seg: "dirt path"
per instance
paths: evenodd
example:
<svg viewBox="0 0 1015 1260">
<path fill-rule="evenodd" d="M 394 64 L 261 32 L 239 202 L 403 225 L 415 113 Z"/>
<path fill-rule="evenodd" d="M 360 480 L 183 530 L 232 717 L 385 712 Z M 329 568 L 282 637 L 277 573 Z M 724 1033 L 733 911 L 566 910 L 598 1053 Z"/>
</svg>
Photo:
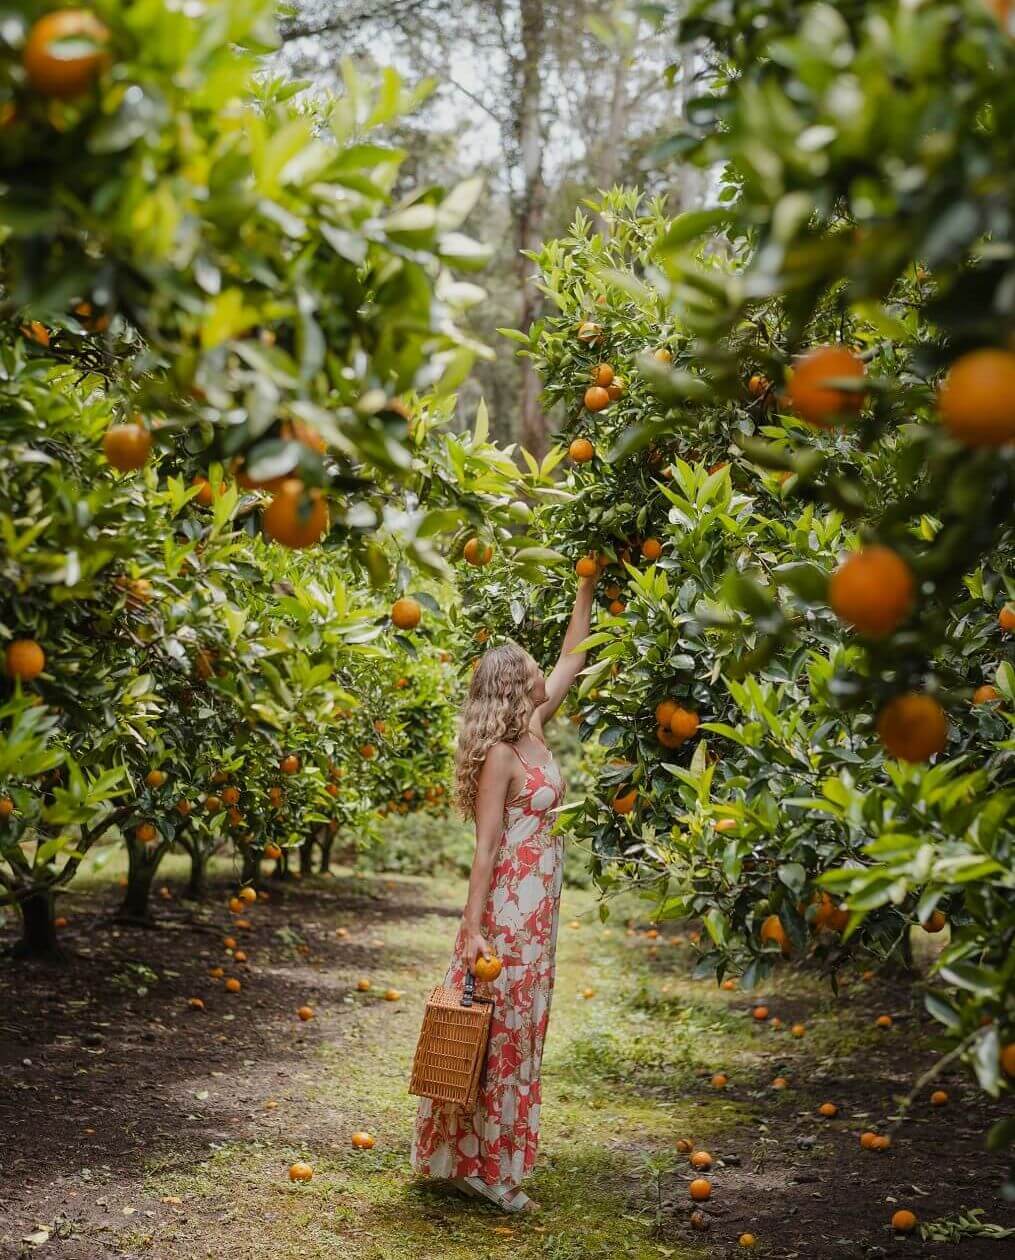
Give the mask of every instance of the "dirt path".
<svg viewBox="0 0 1015 1260">
<path fill-rule="evenodd" d="M 507 1219 L 405 1177 L 412 1104 L 404 1090 L 423 997 L 443 969 L 462 894 L 461 884 L 436 881 L 344 878 L 290 886 L 250 912 L 251 929 L 235 934 L 249 961 L 238 965 L 223 949 L 229 922 L 222 900 L 200 914 L 174 900 L 159 903 L 166 926 L 156 932 L 115 929 L 107 918 L 116 890 L 101 885 L 69 904 L 71 963 L 63 972 L 0 968 L 5 998 L 0 1016 L 0 1255 L 100 1260 L 115 1256 L 181 1260 L 459 1258 L 582 1260 L 739 1255 L 738 1235 L 754 1232 L 761 1256 L 839 1258 L 886 1255 L 1000 1260 L 1012 1241 L 966 1237 L 959 1245 L 893 1238 L 885 1226 L 896 1206 L 912 1207 L 925 1222 L 981 1206 L 988 1221 L 1015 1226 L 1015 1213 L 999 1199 L 1003 1162 L 983 1152 L 982 1134 L 993 1117 L 960 1075 L 947 1084 L 951 1102 L 941 1110 L 921 1099 L 883 1155 L 860 1150 L 859 1131 L 886 1125 L 929 1052 L 911 993 L 857 984 L 835 1001 L 811 979 L 788 972 L 765 997 L 782 1030 L 752 1020 L 746 996 L 689 980 L 690 950 L 599 924 L 589 893 L 567 893 L 558 983 L 546 1063 L 543 1154 L 532 1187 L 547 1209 L 537 1221 Z M 687 1161 L 674 1153 L 681 1136 L 715 1157 L 704 1233 L 691 1228 Z M 314 1181 L 291 1186 L 285 1172 L 296 1158 L 314 1165 Z M 217 964 L 242 981 L 235 996 L 207 974 Z M 374 1151 L 353 1151 L 348 1137 L 362 1127 L 376 1135 Z M 825 1121 L 815 1111 L 826 1099 L 839 1105 L 839 1116 Z M 873 1017 L 891 1011 L 895 1027 L 878 1033 Z M 731 1080 L 721 1092 L 708 1082 L 721 1069 Z M 295 1015 L 305 1002 L 317 1012 L 308 1024 Z M 800 1040 L 787 1032 L 796 1019 L 808 1026 Z M 772 1091 L 774 1076 L 786 1076 L 789 1089 Z M 381 996 L 389 986 L 404 993 L 396 1002 Z"/>
</svg>

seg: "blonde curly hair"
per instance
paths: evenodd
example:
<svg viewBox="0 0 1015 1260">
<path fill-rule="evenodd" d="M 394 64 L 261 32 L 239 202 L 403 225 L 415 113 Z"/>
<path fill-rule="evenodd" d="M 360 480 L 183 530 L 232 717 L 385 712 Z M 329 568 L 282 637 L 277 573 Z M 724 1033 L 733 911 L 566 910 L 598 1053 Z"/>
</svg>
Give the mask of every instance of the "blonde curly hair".
<svg viewBox="0 0 1015 1260">
<path fill-rule="evenodd" d="M 499 742 L 514 744 L 526 733 L 533 707 L 531 696 L 539 676 L 538 666 L 531 656 L 517 644 L 510 642 L 486 651 L 476 666 L 460 720 L 456 754 L 455 800 L 460 811 L 466 818 L 474 818 L 479 775 L 489 749 Z"/>
</svg>

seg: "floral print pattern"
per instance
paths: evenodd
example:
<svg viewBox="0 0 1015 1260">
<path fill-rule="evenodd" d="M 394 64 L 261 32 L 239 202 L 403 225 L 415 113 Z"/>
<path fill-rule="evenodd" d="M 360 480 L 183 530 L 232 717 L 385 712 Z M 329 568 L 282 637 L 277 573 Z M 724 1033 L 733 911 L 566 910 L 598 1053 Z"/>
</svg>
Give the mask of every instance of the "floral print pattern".
<svg viewBox="0 0 1015 1260">
<path fill-rule="evenodd" d="M 546 764 L 530 764 L 515 750 L 525 769 L 525 787 L 506 806 L 503 832 L 480 930 L 502 961 L 503 968 L 496 981 L 477 985 L 477 993 L 495 998 L 487 1060 L 475 1110 L 470 1113 L 459 1106 L 420 1099 L 412 1149 L 412 1166 L 419 1174 L 437 1179 L 477 1176 L 489 1184 L 516 1186 L 534 1165 L 538 1146 L 541 1097 L 540 1070 L 555 974 L 555 953 L 563 870 L 563 840 L 552 834 L 552 811 L 564 797 L 563 781 L 551 754 Z M 462 988 L 465 978 L 464 929 L 460 929 L 444 986 Z"/>
</svg>

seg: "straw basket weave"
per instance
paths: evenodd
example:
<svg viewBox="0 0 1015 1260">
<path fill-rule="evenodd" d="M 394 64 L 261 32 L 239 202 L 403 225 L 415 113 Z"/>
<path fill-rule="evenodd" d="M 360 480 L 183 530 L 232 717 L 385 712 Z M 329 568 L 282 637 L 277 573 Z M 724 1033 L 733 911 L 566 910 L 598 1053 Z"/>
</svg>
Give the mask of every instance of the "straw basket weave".
<svg viewBox="0 0 1015 1260">
<path fill-rule="evenodd" d="M 456 1103 L 468 1110 L 474 1109 L 486 1053 L 493 1007 L 492 999 L 475 997 L 475 977 L 470 974 L 466 978 L 464 991 L 439 986 L 434 988 L 426 1004 L 422 1027 L 414 1058 L 409 1093 L 445 1103 Z"/>
</svg>

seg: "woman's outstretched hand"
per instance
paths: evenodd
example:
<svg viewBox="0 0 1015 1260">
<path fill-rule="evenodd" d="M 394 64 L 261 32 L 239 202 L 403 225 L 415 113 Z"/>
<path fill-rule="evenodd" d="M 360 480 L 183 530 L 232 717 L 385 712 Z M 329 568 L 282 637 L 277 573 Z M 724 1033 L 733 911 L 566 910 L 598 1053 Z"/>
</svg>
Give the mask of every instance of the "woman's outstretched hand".
<svg viewBox="0 0 1015 1260">
<path fill-rule="evenodd" d="M 495 952 L 480 932 L 468 932 L 465 938 L 465 956 L 470 972 L 475 975 L 475 963 L 480 956 L 491 957 Z"/>
</svg>

